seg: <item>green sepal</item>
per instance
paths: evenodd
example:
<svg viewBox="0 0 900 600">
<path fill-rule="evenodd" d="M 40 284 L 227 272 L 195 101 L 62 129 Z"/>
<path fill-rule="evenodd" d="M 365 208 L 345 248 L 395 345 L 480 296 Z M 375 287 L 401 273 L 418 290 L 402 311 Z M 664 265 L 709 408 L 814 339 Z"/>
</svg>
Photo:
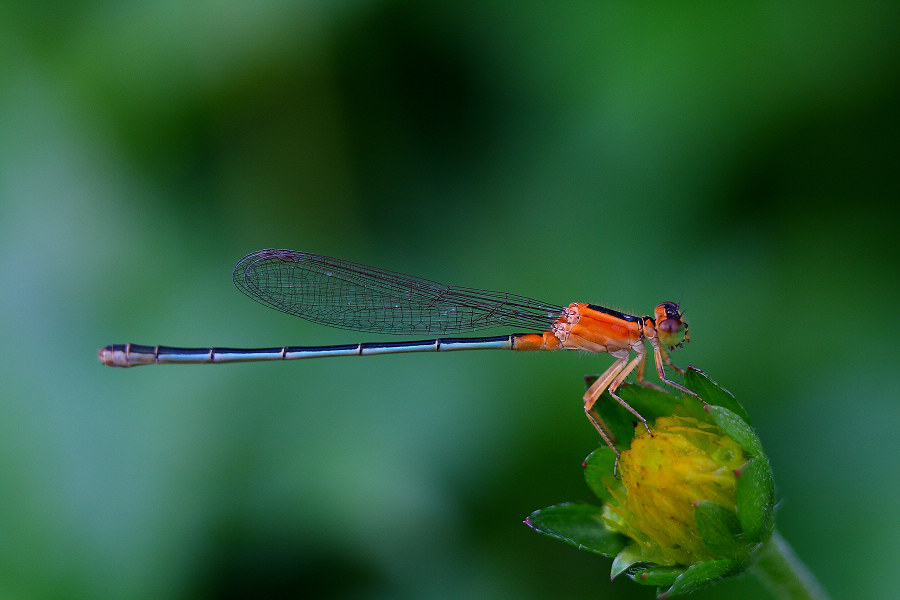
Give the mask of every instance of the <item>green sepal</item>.
<svg viewBox="0 0 900 600">
<path fill-rule="evenodd" d="M 628 572 L 628 576 L 633 582 L 643 585 L 649 585 L 661 587 L 666 586 L 671 586 L 679 576 L 687 570 L 687 567 L 667 567 L 654 565 L 646 567 L 637 567 Z"/>
<path fill-rule="evenodd" d="M 741 538 L 743 531 L 737 515 L 734 511 L 726 507 L 707 501 L 703 501 L 696 504 L 694 512 L 694 517 L 698 532 L 706 547 L 713 553 L 723 557 L 734 558 L 746 554 L 745 545 Z"/>
<path fill-rule="evenodd" d="M 773 477 L 770 464 L 765 456 L 749 460 L 737 473 L 736 500 L 737 515 L 746 538 L 750 542 L 758 543 L 766 540 L 770 536 L 774 526 L 774 504 L 775 498 Z"/>
<path fill-rule="evenodd" d="M 740 445 L 748 454 L 755 457 L 764 456 L 762 444 L 750 425 L 736 414 L 725 407 L 709 405 L 708 412 L 716 425 L 727 435 Z"/>
<path fill-rule="evenodd" d="M 605 525 L 602 518 L 603 511 L 601 507 L 586 504 L 566 503 L 549 507 L 533 512 L 524 523 L 539 533 L 564 541 L 582 550 L 590 551 L 611 558 L 616 556 L 625 547 L 626 537 L 611 531 Z"/>
<path fill-rule="evenodd" d="M 616 454 L 607 446 L 602 446 L 591 453 L 585 460 L 583 464 L 585 481 L 593 493 L 605 503 L 614 500 L 608 489 L 607 484 L 616 487 L 621 485 L 614 477 Z"/>
<path fill-rule="evenodd" d="M 617 554 L 613 561 L 610 576 L 611 580 L 615 578 L 636 564 L 646 561 L 639 545 L 633 542 L 625 546 L 622 551 Z"/>
<path fill-rule="evenodd" d="M 747 424 L 751 424 L 749 415 L 729 391 L 721 387 L 718 383 L 711 379 L 702 371 L 694 367 L 689 367 L 685 373 L 685 385 L 710 405 L 719 406 L 726 408 L 737 415 Z"/>
<path fill-rule="evenodd" d="M 700 563 L 692 566 L 679 576 L 669 588 L 658 593 L 657 597 L 661 600 L 667 599 L 680 594 L 686 594 L 698 590 L 723 578 L 740 572 L 743 567 L 741 561 L 731 560 L 716 560 Z"/>
</svg>

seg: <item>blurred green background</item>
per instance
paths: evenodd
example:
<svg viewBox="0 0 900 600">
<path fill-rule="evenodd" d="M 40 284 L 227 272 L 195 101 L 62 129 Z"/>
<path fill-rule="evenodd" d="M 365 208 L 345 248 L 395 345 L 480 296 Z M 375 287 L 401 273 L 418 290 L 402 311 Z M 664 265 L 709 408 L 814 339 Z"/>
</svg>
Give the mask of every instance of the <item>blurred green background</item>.
<svg viewBox="0 0 900 600">
<path fill-rule="evenodd" d="M 233 289 L 230 268 L 245 253 L 268 246 L 317 252 L 461 285 L 506 290 L 562 304 L 578 299 L 644 315 L 663 299 L 683 302 L 693 338 L 675 362 L 697 365 L 735 393 L 748 409 L 772 459 L 781 501 L 778 526 L 834 597 L 882 597 L 900 585 L 898 497 L 897 238 L 900 30 L 896 3 L 643 4 L 635 9 L 599 3 L 231 2 L 96 2 L 0 3 L 0 348 L 0 595 L 4 598 L 582 598 L 650 598 L 653 590 L 608 578 L 609 562 L 532 533 L 521 522 L 532 510 L 561 501 L 593 499 L 582 481 L 580 462 L 599 442 L 581 409 L 584 375 L 605 370 L 609 356 L 497 353 L 426 354 L 266 364 L 108 369 L 97 363 L 96 349 L 111 343 L 241 346 L 351 343 L 379 338 L 316 326 L 259 306 Z M 758 583 L 746 577 L 694 595 L 702 599 L 767 597 Z"/>
</svg>

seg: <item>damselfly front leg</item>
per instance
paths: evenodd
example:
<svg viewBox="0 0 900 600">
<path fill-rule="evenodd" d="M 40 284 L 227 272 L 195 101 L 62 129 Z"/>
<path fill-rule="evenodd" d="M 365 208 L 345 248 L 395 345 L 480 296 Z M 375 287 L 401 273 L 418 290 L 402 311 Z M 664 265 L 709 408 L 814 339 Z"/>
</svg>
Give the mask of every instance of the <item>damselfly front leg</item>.
<svg viewBox="0 0 900 600">
<path fill-rule="evenodd" d="M 587 390 L 583 397 L 585 414 L 606 443 L 615 453 L 618 461 L 619 452 L 615 447 L 615 442 L 613 434 L 607 427 L 594 409 L 594 405 L 602 394 L 616 377 L 624 368 L 627 363 L 630 352 L 626 351 L 621 351 L 613 354 L 617 359 Z"/>
<path fill-rule="evenodd" d="M 664 369 L 664 365 L 667 365 L 674 370 L 683 375 L 685 371 L 673 363 L 664 347 L 660 344 L 658 338 L 650 340 L 654 350 L 654 355 L 657 373 L 661 381 L 674 388 L 697 399 L 705 405 L 709 405 L 706 401 L 699 397 L 696 393 L 685 387 L 667 378 Z M 648 383 L 641 381 L 641 372 L 638 375 L 638 381 L 646 385 Z"/>
</svg>

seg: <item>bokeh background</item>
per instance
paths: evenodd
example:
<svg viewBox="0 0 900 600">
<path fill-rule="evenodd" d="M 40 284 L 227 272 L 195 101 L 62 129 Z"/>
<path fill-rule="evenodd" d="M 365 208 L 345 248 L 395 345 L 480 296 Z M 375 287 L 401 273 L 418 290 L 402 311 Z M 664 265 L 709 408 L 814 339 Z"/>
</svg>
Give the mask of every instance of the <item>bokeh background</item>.
<svg viewBox="0 0 900 600">
<path fill-rule="evenodd" d="M 643 315 L 662 299 L 683 302 L 693 338 L 675 362 L 700 366 L 745 403 L 773 461 L 780 499 L 779 528 L 835 597 L 886 597 L 900 585 L 900 552 L 897 340 L 900 54 L 896 3 L 841 2 L 617 6 L 597 3 L 313 2 L 98 2 L 0 3 L 0 391 L 0 596 L 7 598 L 650 598 L 653 590 L 608 578 L 609 562 L 530 532 L 521 522 L 532 510 L 563 501 L 592 499 L 581 478 L 581 460 L 599 443 L 580 406 L 584 375 L 606 369 L 609 357 L 570 354 L 452 353 L 260 364 L 110 369 L 97 363 L 96 350 L 107 343 L 243 346 L 349 343 L 379 339 L 313 325 L 254 304 L 231 287 L 231 267 L 245 253 L 268 246 L 315 251 L 459 285 L 507 290 L 561 304 L 580 299 Z M 696 594 L 699 599 L 766 597 L 761 585 L 745 577 Z"/>
</svg>

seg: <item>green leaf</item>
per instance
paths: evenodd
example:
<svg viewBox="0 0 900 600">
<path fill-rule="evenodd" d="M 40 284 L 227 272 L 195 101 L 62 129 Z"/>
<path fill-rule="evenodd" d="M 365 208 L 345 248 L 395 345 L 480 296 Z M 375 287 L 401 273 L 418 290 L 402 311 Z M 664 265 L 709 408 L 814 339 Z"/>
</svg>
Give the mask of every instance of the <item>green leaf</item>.
<svg viewBox="0 0 900 600">
<path fill-rule="evenodd" d="M 737 558 L 739 554 L 745 554 L 745 545 L 740 537 L 743 532 L 737 514 L 729 508 L 707 501 L 697 502 L 694 512 L 694 516 L 698 532 L 704 543 L 710 551 L 723 557 Z"/>
<path fill-rule="evenodd" d="M 685 377 L 685 385 L 710 405 L 725 407 L 726 408 L 737 415 L 747 424 L 751 424 L 749 416 L 745 410 L 735 399 L 731 392 L 721 387 L 718 383 L 711 379 L 702 371 L 694 367 L 690 367 L 686 370 Z"/>
<path fill-rule="evenodd" d="M 722 431 L 736 442 L 747 452 L 753 457 L 764 456 L 762 444 L 751 427 L 743 420 L 739 416 L 727 409 L 719 406 L 709 406 L 708 411 L 714 422 Z"/>
<path fill-rule="evenodd" d="M 646 562 L 643 556 L 643 552 L 638 544 L 632 542 L 626 546 L 622 551 L 617 554 L 613 561 L 611 569 L 611 581 L 634 565 L 641 562 Z"/>
<path fill-rule="evenodd" d="M 716 560 L 696 564 L 676 578 L 675 582 L 666 590 L 657 595 L 660 600 L 667 599 L 679 594 L 686 594 L 697 590 L 727 576 L 739 573 L 742 569 L 742 565 L 739 561 L 731 560 Z"/>
<path fill-rule="evenodd" d="M 757 543 L 763 541 L 770 535 L 774 525 L 774 485 L 770 464 L 765 456 L 749 460 L 741 469 L 738 474 L 736 490 L 736 499 L 737 513 L 741 526 L 748 541 Z"/>
<path fill-rule="evenodd" d="M 671 586 L 677 578 L 687 570 L 687 567 L 673 567 L 652 566 L 644 568 L 638 567 L 629 572 L 628 576 L 636 583 L 644 585 L 661 586 Z"/>
<path fill-rule="evenodd" d="M 615 479 L 614 474 L 616 456 L 612 449 L 604 445 L 590 454 L 583 464 L 585 481 L 593 493 L 605 503 L 613 500 L 612 496 L 607 488 L 607 484 L 618 487 L 622 484 Z"/>
<path fill-rule="evenodd" d="M 611 558 L 617 555 L 625 546 L 625 538 L 607 529 L 602 520 L 603 509 L 594 505 L 566 503 L 535 511 L 525 520 L 525 524 L 540 533 L 563 541 L 583 550 L 594 552 Z"/>
</svg>

